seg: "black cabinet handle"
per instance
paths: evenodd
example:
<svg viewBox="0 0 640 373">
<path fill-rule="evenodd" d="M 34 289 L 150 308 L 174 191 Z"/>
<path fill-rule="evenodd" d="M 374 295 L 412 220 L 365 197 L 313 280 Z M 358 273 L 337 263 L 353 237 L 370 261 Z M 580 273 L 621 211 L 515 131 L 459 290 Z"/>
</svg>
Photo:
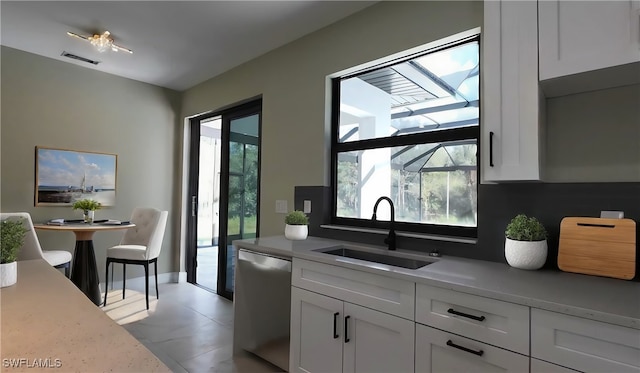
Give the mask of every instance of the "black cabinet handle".
<svg viewBox="0 0 640 373">
<path fill-rule="evenodd" d="M 448 313 L 464 317 L 472 319 L 478 321 L 483 321 L 485 320 L 485 316 L 478 316 L 472 315 L 465 313 L 457 311 L 451 308 L 450 307 L 447 311 Z"/>
<path fill-rule="evenodd" d="M 490 131 L 489 134 L 490 135 L 489 142 L 489 163 L 490 167 L 494 167 L 493 156 L 493 140 L 494 132 Z"/>
<path fill-rule="evenodd" d="M 345 318 L 344 327 L 344 342 L 347 343 L 351 340 L 348 337 L 348 321 L 350 318 L 350 316 L 346 316 Z"/>
<path fill-rule="evenodd" d="M 484 352 L 483 350 L 477 350 L 479 351 L 474 350 L 458 345 L 454 343 L 450 340 L 449 339 L 446 343 L 447 346 L 453 347 L 469 353 L 471 353 L 478 356 L 482 356 Z"/>
<path fill-rule="evenodd" d="M 335 339 L 339 338 L 339 335 L 337 333 L 337 319 L 339 315 L 339 312 L 335 312 L 337 313 L 334 313 L 333 328 L 333 338 Z"/>
</svg>

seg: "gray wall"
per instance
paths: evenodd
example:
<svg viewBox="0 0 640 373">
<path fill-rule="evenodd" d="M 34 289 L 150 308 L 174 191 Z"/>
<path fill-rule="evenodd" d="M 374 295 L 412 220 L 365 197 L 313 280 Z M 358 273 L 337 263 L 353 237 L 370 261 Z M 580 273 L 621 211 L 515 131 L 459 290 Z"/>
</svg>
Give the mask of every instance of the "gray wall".
<svg viewBox="0 0 640 373">
<path fill-rule="evenodd" d="M 284 227 L 284 214 L 275 214 L 275 200 L 288 200 L 289 210 L 294 208 L 294 187 L 304 185 L 329 185 L 329 102 L 327 84 L 328 75 L 464 31 L 482 26 L 482 2 L 447 1 L 393 2 L 379 3 L 336 23 L 258 58 L 186 91 L 184 95 L 183 114 L 189 116 L 217 109 L 261 94 L 263 98 L 263 112 L 260 228 L 261 236 L 282 234 Z"/>
<path fill-rule="evenodd" d="M 34 207 L 35 147 L 40 146 L 118 154 L 116 206 L 97 210 L 96 218 L 128 219 L 135 206 L 149 206 L 169 211 L 169 220 L 158 265 L 160 273 L 178 270 L 178 240 L 176 227 L 178 226 L 177 175 L 181 131 L 178 125 L 180 99 L 176 92 L 9 48 L 1 47 L 1 151 L 0 208 L 3 212 L 28 211 L 35 222 L 43 222 L 52 218 L 80 218 L 80 213 L 68 207 Z M 50 232 L 37 232 L 43 248 L 73 251 L 75 239 L 72 233 Z M 94 238 L 99 274 L 104 279 L 105 249 L 119 242 L 122 232 L 98 232 Z M 131 267 L 127 277 L 143 276 L 142 269 Z"/>
<path fill-rule="evenodd" d="M 547 99 L 546 136 L 546 180 L 553 182 L 640 182 L 640 85 L 635 85 L 600 90 Z"/>
</svg>

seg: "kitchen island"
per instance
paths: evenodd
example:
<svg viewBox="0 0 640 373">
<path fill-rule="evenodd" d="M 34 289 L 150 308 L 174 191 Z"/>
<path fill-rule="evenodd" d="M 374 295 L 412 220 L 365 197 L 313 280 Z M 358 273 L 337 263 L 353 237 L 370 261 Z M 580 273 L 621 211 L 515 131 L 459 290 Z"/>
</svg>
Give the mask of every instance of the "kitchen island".
<svg viewBox="0 0 640 373">
<path fill-rule="evenodd" d="M 169 368 L 124 329 L 93 304 L 74 284 L 43 260 L 18 261 L 18 279 L 17 284 L 0 289 L 1 349 L 2 371 L 34 371 L 49 370 L 87 372 L 107 371 L 130 372 L 170 372 Z"/>
</svg>

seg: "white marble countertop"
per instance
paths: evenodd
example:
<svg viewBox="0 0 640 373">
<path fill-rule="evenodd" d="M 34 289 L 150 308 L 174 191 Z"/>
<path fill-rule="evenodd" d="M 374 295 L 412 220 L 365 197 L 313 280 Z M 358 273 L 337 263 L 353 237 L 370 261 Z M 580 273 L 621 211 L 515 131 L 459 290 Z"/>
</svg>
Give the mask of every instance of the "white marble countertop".
<svg viewBox="0 0 640 373">
<path fill-rule="evenodd" d="M 74 284 L 42 259 L 18 262 L 18 279 L 16 284 L 0 289 L 1 349 L 2 371 L 19 371 L 102 372 L 106 371 L 125 372 L 171 372 L 168 368 L 143 345 L 90 301 Z"/>
<path fill-rule="evenodd" d="M 414 270 L 331 255 L 316 251 L 343 245 L 367 251 L 387 253 L 386 248 L 314 237 L 310 237 L 302 241 L 291 241 L 282 236 L 274 236 L 253 239 L 237 240 L 232 243 L 237 247 L 283 257 L 300 258 L 403 279 L 528 306 L 633 328 L 640 329 L 640 282 L 569 273 L 555 270 L 544 270 L 530 271 L 513 268 L 506 264 L 448 256 L 432 258 L 423 253 L 398 250 L 393 254 L 434 262 L 427 266 Z"/>
</svg>

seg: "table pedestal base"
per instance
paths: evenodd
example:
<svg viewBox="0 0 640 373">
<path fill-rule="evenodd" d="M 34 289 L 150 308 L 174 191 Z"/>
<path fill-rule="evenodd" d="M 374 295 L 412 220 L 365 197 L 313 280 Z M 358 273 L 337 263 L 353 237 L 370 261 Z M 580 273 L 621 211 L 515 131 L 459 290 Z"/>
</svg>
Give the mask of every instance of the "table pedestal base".
<svg viewBox="0 0 640 373">
<path fill-rule="evenodd" d="M 78 240 L 76 242 L 71 276 L 71 280 L 94 304 L 99 305 L 102 303 L 102 299 L 99 287 L 99 280 L 93 244 L 93 240 Z"/>
</svg>

